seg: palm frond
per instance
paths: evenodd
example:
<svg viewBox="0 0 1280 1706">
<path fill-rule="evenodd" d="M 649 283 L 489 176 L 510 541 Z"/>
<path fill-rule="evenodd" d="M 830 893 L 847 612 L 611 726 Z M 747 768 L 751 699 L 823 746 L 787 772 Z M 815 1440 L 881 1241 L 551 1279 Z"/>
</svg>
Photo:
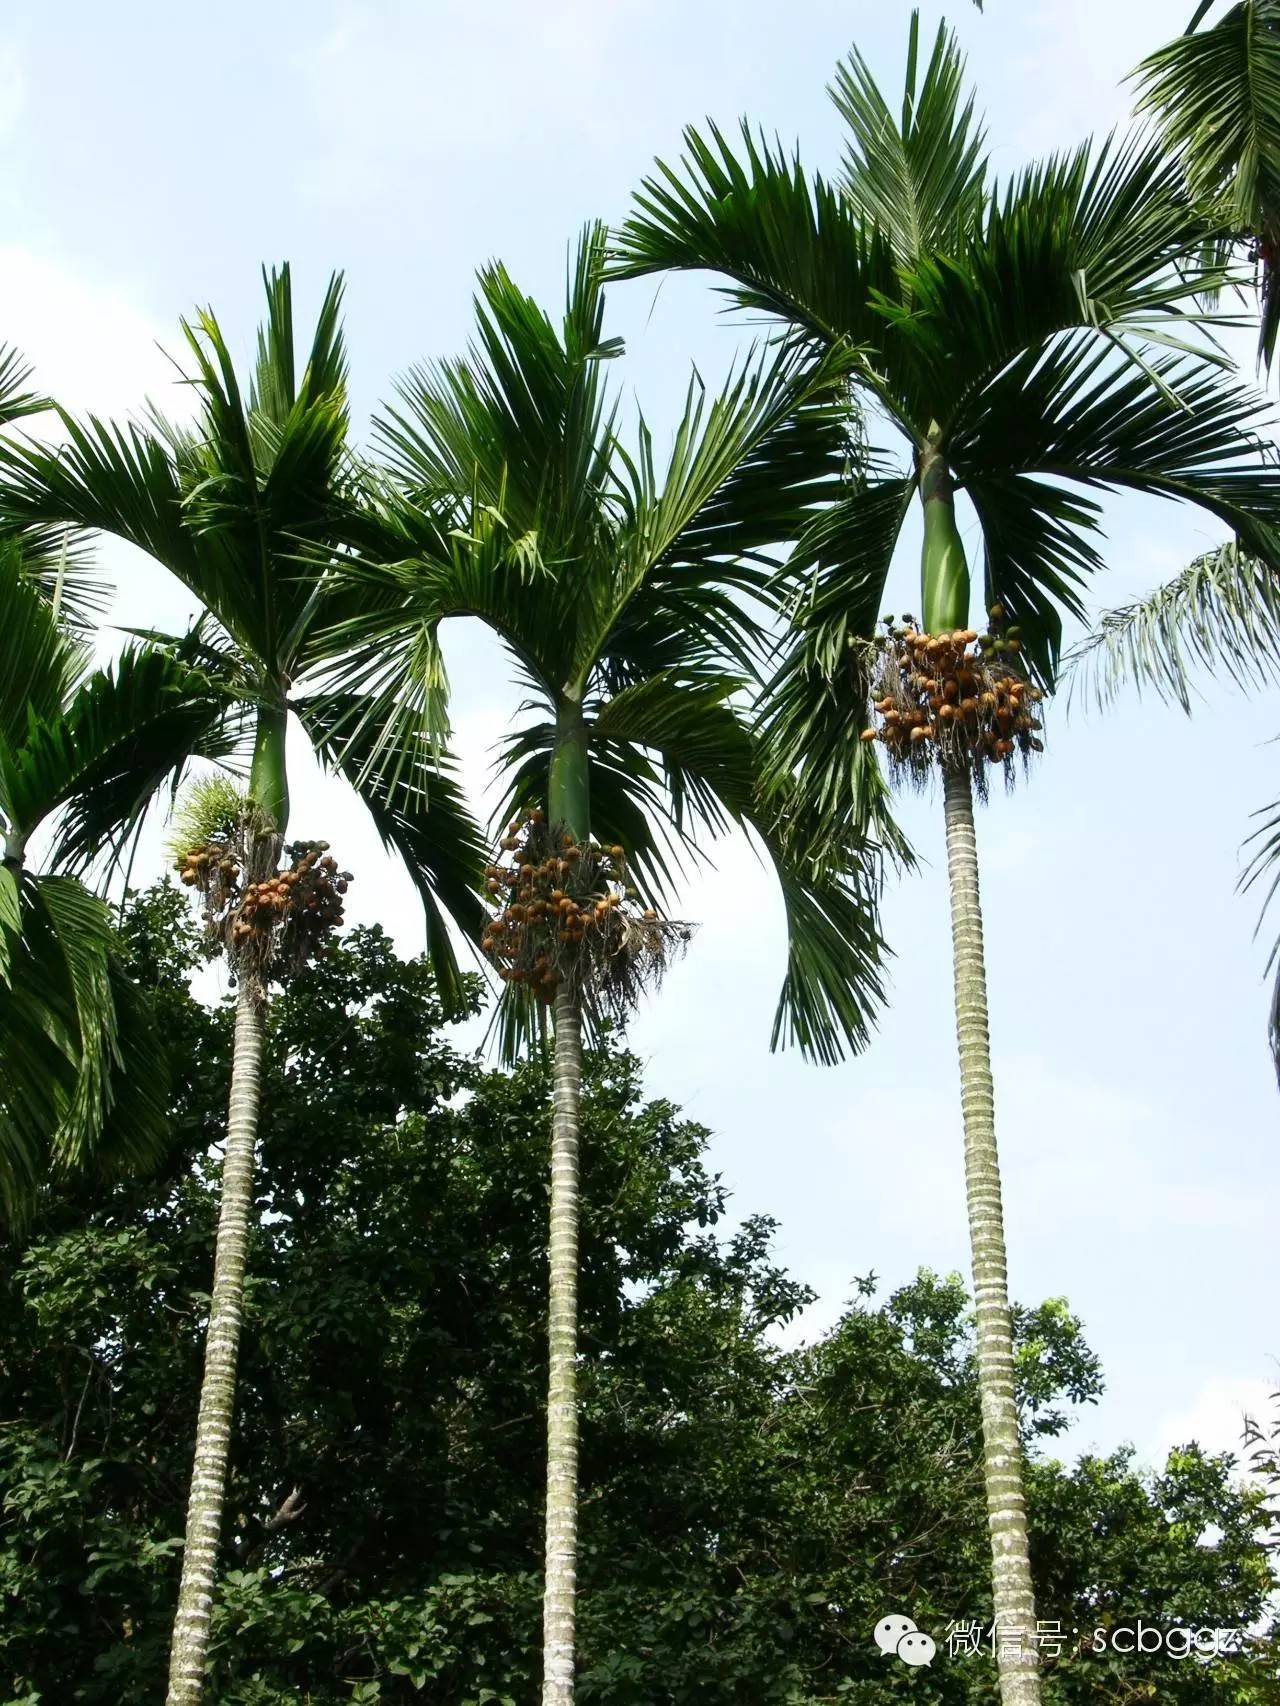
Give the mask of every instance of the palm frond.
<svg viewBox="0 0 1280 1706">
<path fill-rule="evenodd" d="M 242 747 L 249 728 L 246 706 L 170 655 L 152 648 L 129 646 L 109 665 L 84 679 L 59 716 L 30 727 L 16 771 L 24 786 L 14 805 L 25 826 L 58 815 L 50 859 L 57 868 L 81 871 L 105 853 L 115 856 L 129 842 L 152 803 L 167 788 L 174 792 L 192 759 L 226 760 Z"/>
<path fill-rule="evenodd" d="M 155 1029 L 137 992 L 129 989 L 117 962 L 109 909 L 72 877 L 25 875 L 15 883 L 21 919 L 16 946 L 0 979 L 0 1211 L 9 1222 L 21 1225 L 51 1170 L 78 1171 L 91 1168 L 109 1174 L 146 1168 L 162 1151 L 168 1138 L 165 1059 Z"/>
<path fill-rule="evenodd" d="M 295 384 L 291 288 L 287 268 L 265 275 L 269 307 L 253 381 L 246 401 L 223 330 L 208 309 L 182 325 L 200 405 L 195 423 L 174 429 L 153 414 L 151 425 L 114 426 L 91 416 L 82 422 L 59 410 L 68 442 L 56 450 L 29 439 L 0 439 L 0 527 L 69 527 L 106 532 L 131 542 L 163 565 L 209 609 L 257 669 L 275 678 L 293 674 L 305 649 L 308 618 L 319 624 L 317 588 L 325 583 L 330 551 L 345 543 L 349 515 L 345 358 L 337 323 L 341 284 L 334 278 L 325 296 L 308 366 Z"/>
<path fill-rule="evenodd" d="M 468 1000 L 449 929 L 450 922 L 474 946 L 487 916 L 480 899 L 487 848 L 468 810 L 448 756 L 410 726 L 401 730 L 380 764 L 370 764 L 370 749 L 383 733 L 367 715 L 357 695 L 313 694 L 292 705 L 321 762 L 353 784 L 385 845 L 399 855 L 415 884 L 424 907 L 428 950 L 441 998 L 448 1012 L 461 1014 Z"/>
<path fill-rule="evenodd" d="M 60 711 L 86 661 L 86 653 L 61 628 L 54 612 L 25 573 L 21 553 L 15 540 L 0 542 L 0 601 L 5 611 L 5 621 L 0 624 L 0 741 L 11 751 L 22 743 L 31 717 L 53 717 Z"/>
<path fill-rule="evenodd" d="M 1260 931 L 1280 883 L 1280 802 L 1275 802 L 1253 814 L 1262 821 L 1245 842 L 1253 849 L 1237 884 L 1239 891 L 1248 892 L 1264 881 L 1267 885 L 1260 909 L 1255 935 Z M 1269 1007 L 1268 1038 L 1277 1077 L 1280 1082 L 1280 938 L 1272 946 L 1265 969 L 1275 977 Z"/>
<path fill-rule="evenodd" d="M 1194 674 L 1219 675 L 1234 685 L 1257 688 L 1280 681 L 1280 578 L 1275 567 L 1231 542 L 1196 558 L 1183 572 L 1143 600 L 1105 612 L 1068 659 L 1072 681 L 1092 690 L 1100 706 L 1111 703 L 1124 685 L 1147 686 L 1190 713 Z"/>
<path fill-rule="evenodd" d="M 685 131 L 686 152 L 676 169 L 660 161 L 635 196 L 633 212 L 615 235 L 611 277 L 635 277 L 662 270 L 709 270 L 729 280 L 719 287 L 735 305 L 766 314 L 794 326 L 820 346 L 841 340 L 858 349 L 878 346 L 884 330 L 877 299 L 897 295 L 895 256 L 887 236 L 860 218 L 839 187 L 808 177 L 797 159 L 791 160 L 742 124 L 743 160 L 719 129 L 710 125 L 708 141 L 692 128 Z"/>
<path fill-rule="evenodd" d="M 917 485 L 914 476 L 898 475 L 877 458 L 837 503 L 806 526 L 781 583 L 788 593 L 790 627 L 782 659 L 768 684 L 762 703 L 768 735 L 767 770 L 772 781 L 799 785 L 832 825 L 847 826 L 887 842 L 902 859 L 910 856 L 893 823 L 879 765 L 859 737 L 869 715 L 869 644 L 885 611 L 886 584 L 897 540 Z"/>
<path fill-rule="evenodd" d="M 12 346 L 0 343 L 0 427 L 6 426 L 18 419 L 45 410 L 49 405 L 47 400 L 28 387 L 33 372 L 30 367 Z"/>
<path fill-rule="evenodd" d="M 962 104 L 964 64 L 954 33 L 943 24 L 939 27 L 922 83 L 918 81 L 919 12 L 912 12 L 906 84 L 900 121 L 896 121 L 862 56 L 855 49 L 839 67 L 829 95 L 851 131 L 840 185 L 852 206 L 869 223 L 889 234 L 899 262 L 911 267 L 925 252 L 946 251 L 968 234 L 982 214 L 986 197 L 985 134 L 975 118 L 972 96 Z"/>
<path fill-rule="evenodd" d="M 808 517 L 840 496 L 857 449 L 851 436 L 846 381 L 849 354 L 840 345 L 815 362 L 800 362 L 792 351 L 750 359 L 711 401 L 694 378 L 665 469 L 658 473 L 648 430 L 642 427 L 639 452 L 633 459 L 617 448 L 628 489 L 628 517 L 617 533 L 613 582 L 582 627 L 576 670 L 584 683 L 607 650 L 610 669 L 644 676 L 672 667 L 692 668 L 700 641 L 708 668 L 723 660 L 731 670 L 754 672 L 764 638 L 755 612 L 774 602 L 772 577 L 784 542 L 803 527 Z"/>
<path fill-rule="evenodd" d="M 1078 334 L 1020 358 L 970 402 L 949 445 L 953 468 L 979 511 L 986 546 L 988 599 L 1008 604 L 1012 618 L 1025 624 L 1028 657 L 1048 686 L 1056 669 L 1061 610 L 1080 616 L 1079 582 L 1101 564 L 1095 544 L 1098 510 L 1092 500 L 1068 488 L 1125 489 L 1192 503 L 1233 528 L 1245 549 L 1274 560 L 1280 549 L 1280 469 L 1256 436 L 1265 423 L 1259 397 L 1206 363 L 1173 354 L 1155 356 L 1143 367 L 1126 361 L 1097 336 Z"/>
<path fill-rule="evenodd" d="M 1237 0 L 1211 28 L 1190 30 L 1148 55 L 1136 72 L 1139 110 L 1156 114 L 1166 143 L 1184 169 L 1212 234 L 1227 242 L 1254 239 L 1262 274 L 1262 290 L 1259 359 L 1270 366 L 1280 325 L 1280 67 L 1280 7 L 1275 0 Z"/>
<path fill-rule="evenodd" d="M 884 992 L 880 974 L 884 947 L 876 922 L 880 875 L 880 849 L 865 838 L 846 834 L 837 851 L 828 836 L 816 833 L 819 817 L 798 789 L 766 784 L 764 743 L 732 709 L 727 692 L 659 680 L 619 696 L 598 717 L 595 731 L 604 739 L 622 739 L 654 754 L 663 765 L 665 793 L 675 804 L 673 823 L 687 837 L 689 808 L 715 834 L 733 822 L 753 833 L 770 858 L 782 892 L 788 923 L 788 963 L 772 1037 L 774 1048 L 795 1042 L 808 1057 L 829 1064 L 864 1046 Z"/>
</svg>

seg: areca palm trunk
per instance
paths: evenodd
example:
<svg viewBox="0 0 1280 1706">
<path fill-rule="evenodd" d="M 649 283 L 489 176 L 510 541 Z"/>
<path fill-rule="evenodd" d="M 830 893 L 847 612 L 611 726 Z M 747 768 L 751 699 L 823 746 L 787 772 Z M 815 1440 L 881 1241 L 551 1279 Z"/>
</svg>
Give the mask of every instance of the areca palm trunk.
<svg viewBox="0 0 1280 1706">
<path fill-rule="evenodd" d="M 562 984 L 556 995 L 549 1250 L 549 1357 L 545 1520 L 543 1706 L 569 1706 L 574 1699 L 578 1496 L 578 1442 L 577 1345 L 578 1330 L 580 1089 L 582 1072 L 581 1002 L 579 993 Z M 586 733 L 579 705 L 569 704 L 561 711 L 561 733 L 551 763 L 548 800 L 549 821 L 583 841 L 589 835 L 589 801 Z"/>
<path fill-rule="evenodd" d="M 951 909 L 955 1002 L 965 1153 L 965 1175 L 976 1315 L 976 1368 L 982 1420 L 985 1494 L 992 1556 L 993 1621 L 1002 1706 L 1040 1706 L 1041 1697 L 1021 1446 L 1015 1389 L 1012 1328 L 990 1051 L 987 990 L 972 789 L 968 768 L 944 764 L 944 808 Z M 955 515 L 952 478 L 941 456 L 927 449 L 920 460 L 920 489 L 925 521 L 922 567 L 924 624 L 932 634 L 966 626 L 971 585 Z"/>
<path fill-rule="evenodd" d="M 976 1357 L 982 1421 L 985 1490 L 991 1550 L 995 1642 L 1003 1706 L 1040 1706 L 1034 1594 L 1031 1577 L 1020 1436 L 1014 1384 L 1014 1363 L 999 1159 L 996 1139 L 981 905 L 971 782 L 967 771 L 949 770 L 944 774 L 944 804 L 954 963 L 955 1004 L 965 1148 L 966 1193 L 976 1311 Z"/>
<path fill-rule="evenodd" d="M 544 1625 L 544 1706 L 565 1706 L 574 1696 L 578 1478 L 577 1330 L 580 1097 L 582 1063 L 581 1018 L 577 997 L 565 988 L 556 994 L 549 1259 L 550 1274 Z"/>
<path fill-rule="evenodd" d="M 243 1310 L 246 1259 L 254 1192 L 255 1155 L 261 1091 L 261 1068 L 266 1017 L 266 991 L 247 976 L 240 981 L 236 1010 L 228 1122 L 210 1309 L 181 1576 L 170 1658 L 167 1706 L 193 1706 L 202 1695 L 221 1532 Z"/>
<path fill-rule="evenodd" d="M 256 1150 L 261 1100 L 261 1072 L 268 1004 L 265 972 L 253 964 L 239 967 L 227 1129 L 210 1306 L 179 1593 L 173 1631 L 166 1706 L 196 1706 L 203 1694 L 213 1600 L 216 1585 L 243 1316 L 246 1264 L 253 1205 Z M 250 783 L 250 813 L 245 826 L 245 881 L 258 881 L 276 866 L 289 806 L 285 758 L 286 714 L 282 706 L 260 707 Z"/>
</svg>

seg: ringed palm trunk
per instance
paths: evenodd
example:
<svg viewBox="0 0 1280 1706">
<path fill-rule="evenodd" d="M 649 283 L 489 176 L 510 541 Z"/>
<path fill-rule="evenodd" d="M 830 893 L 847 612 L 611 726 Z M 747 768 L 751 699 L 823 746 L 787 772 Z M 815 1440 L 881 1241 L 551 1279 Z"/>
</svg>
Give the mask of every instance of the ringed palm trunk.
<svg viewBox="0 0 1280 1706">
<path fill-rule="evenodd" d="M 543 1706 L 569 1706 L 574 1699 L 578 1493 L 577 1337 L 578 1333 L 580 1091 L 582 1071 L 581 1004 L 579 993 L 563 986 L 556 993 L 549 1250 L 549 1365 L 545 1520 Z M 590 829 L 586 737 L 579 706 L 570 705 L 561 714 L 561 734 L 550 766 L 548 820 L 584 841 Z"/>
<path fill-rule="evenodd" d="M 948 771 L 944 777 L 944 804 L 954 962 L 955 1005 L 965 1149 L 966 1193 L 976 1311 L 976 1361 L 982 1420 L 985 1492 L 992 1557 L 993 1604 L 1002 1706 L 1040 1706 L 1034 1594 L 1031 1577 L 1021 1449 L 1014 1383 L 1014 1364 L 1000 1172 L 995 1126 L 982 920 L 971 783 L 967 772 Z"/>
<path fill-rule="evenodd" d="M 1041 1696 L 1020 1434 L 1015 1392 L 1012 1327 L 990 1051 L 987 990 L 972 787 L 967 769 L 945 768 L 943 780 L 953 951 L 955 1005 L 965 1152 L 965 1176 L 976 1316 L 976 1368 L 982 1420 L 985 1495 L 992 1557 L 992 1591 L 1001 1706 L 1040 1706 Z M 969 579 L 955 514 L 951 477 L 943 462 L 926 454 L 921 463 L 921 495 L 924 506 L 923 605 L 928 632 L 951 631 L 968 625 Z"/>
<path fill-rule="evenodd" d="M 229 1105 L 209 1318 L 179 1592 L 172 1637 L 166 1706 L 197 1706 L 203 1695 L 213 1601 L 216 1586 L 244 1302 L 246 1261 L 253 1206 L 256 1148 L 261 1100 L 261 1072 L 267 1017 L 266 979 L 246 967 L 239 977 L 233 1043 Z M 275 827 L 275 834 L 251 827 L 246 836 L 246 877 L 256 880 L 274 867 L 289 809 L 284 762 L 285 714 L 272 708 L 260 712 L 250 786 L 252 803 Z"/>
<path fill-rule="evenodd" d="M 192 1706 L 202 1696 L 212 1603 L 216 1579 L 241 1330 L 247 1245 L 253 1204 L 255 1156 L 266 1011 L 265 993 L 245 977 L 240 984 L 236 1011 L 229 1113 L 211 1301 L 181 1577 L 170 1659 L 168 1706 Z"/>
</svg>

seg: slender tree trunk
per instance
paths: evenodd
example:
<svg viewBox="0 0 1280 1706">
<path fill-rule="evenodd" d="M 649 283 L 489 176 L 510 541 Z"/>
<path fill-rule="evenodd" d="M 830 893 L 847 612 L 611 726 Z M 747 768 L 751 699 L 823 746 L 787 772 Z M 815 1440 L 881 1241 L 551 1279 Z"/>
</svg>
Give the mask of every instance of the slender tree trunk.
<svg viewBox="0 0 1280 1706">
<path fill-rule="evenodd" d="M 581 1019 L 577 998 L 564 987 L 555 996 L 555 1063 L 550 1222 L 549 1390 L 548 1394 L 543 1706 L 569 1706 L 574 1697 L 578 1485 L 577 1326 L 580 1098 L 582 1066 Z"/>
<path fill-rule="evenodd" d="M 575 1653 L 578 1479 L 577 1333 L 580 1101 L 582 1058 L 580 993 L 562 984 L 555 999 L 555 1050 L 550 1203 L 549 1376 L 547 1424 L 547 1476 L 545 1532 L 543 1706 L 571 1706 L 575 1689 Z M 590 832 L 588 741 L 580 701 L 568 695 L 558 708 L 558 733 L 548 772 L 548 814 L 550 823 L 584 843 Z"/>
<path fill-rule="evenodd" d="M 990 1057 L 987 992 L 972 791 L 967 771 L 944 771 L 944 798 L 954 959 L 955 1001 L 965 1145 L 965 1171 L 977 1323 L 977 1373 L 982 1415 L 986 1501 L 992 1554 L 993 1604 L 1002 1706 L 1040 1706 L 1041 1697 L 1021 1451 L 1015 1394 L 1012 1330 Z"/>
<path fill-rule="evenodd" d="M 201 1700 L 217 1569 L 243 1309 L 247 1246 L 251 1216 L 266 1010 L 265 990 L 247 974 L 240 979 L 236 1013 L 228 1121 L 210 1311 L 180 1586 L 172 1640 L 167 1706 L 192 1706 Z"/>
</svg>

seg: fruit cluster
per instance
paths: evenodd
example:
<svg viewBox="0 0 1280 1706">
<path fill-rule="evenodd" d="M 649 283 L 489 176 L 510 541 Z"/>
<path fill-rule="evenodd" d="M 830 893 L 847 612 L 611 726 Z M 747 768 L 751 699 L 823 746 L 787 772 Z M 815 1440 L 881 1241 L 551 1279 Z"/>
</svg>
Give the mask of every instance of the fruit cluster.
<svg viewBox="0 0 1280 1706">
<path fill-rule="evenodd" d="M 637 891 L 628 883 L 624 848 L 579 841 L 561 826 L 549 826 L 540 807 L 511 822 L 500 845 L 509 860 L 487 867 L 486 888 L 496 912 L 484 930 L 481 947 L 497 967 L 502 981 L 524 986 L 543 1003 L 550 1002 L 564 983 L 583 996 L 621 978 L 645 952 L 661 954 L 665 932 L 686 927 L 666 924 L 652 908 L 639 911 L 631 905 Z"/>
<path fill-rule="evenodd" d="M 340 927 L 344 918 L 342 898 L 352 878 L 351 872 L 340 871 L 326 841 L 295 841 L 285 849 L 294 862 L 290 867 L 245 888 L 231 930 L 232 942 L 245 942 L 255 933 L 269 935 L 282 925 L 291 957 L 309 957 L 326 934 Z"/>
<path fill-rule="evenodd" d="M 992 607 L 992 629 L 983 636 L 970 629 L 932 635 L 919 630 L 908 616 L 900 628 L 887 621 L 873 701 L 879 724 L 863 731 L 862 740 L 883 742 L 891 762 L 923 775 L 937 761 L 969 767 L 980 780 L 986 765 L 1008 764 L 1018 752 L 1025 758 L 1044 749 L 1037 732 L 1043 727 L 1034 710 L 1042 692 L 1028 680 L 1020 665 L 1021 637 L 1017 627 L 1003 629 L 1003 608 Z"/>
<path fill-rule="evenodd" d="M 219 839 L 188 851 L 179 866 L 182 883 L 195 887 L 202 893 L 210 942 L 228 948 L 234 966 L 252 964 L 258 972 L 281 974 L 314 957 L 343 922 L 343 897 L 352 878 L 328 852 L 329 842 L 294 841 L 284 850 L 293 862 L 283 870 L 272 871 L 279 842 L 271 843 L 266 855 L 267 873 L 252 881 L 242 881 L 250 861 L 232 840 Z"/>
<path fill-rule="evenodd" d="M 210 924 L 236 904 L 240 888 L 242 864 L 242 852 L 233 838 L 220 836 L 189 850 L 178 862 L 180 880 L 186 886 L 196 888 L 202 896 L 206 918 Z"/>
</svg>

